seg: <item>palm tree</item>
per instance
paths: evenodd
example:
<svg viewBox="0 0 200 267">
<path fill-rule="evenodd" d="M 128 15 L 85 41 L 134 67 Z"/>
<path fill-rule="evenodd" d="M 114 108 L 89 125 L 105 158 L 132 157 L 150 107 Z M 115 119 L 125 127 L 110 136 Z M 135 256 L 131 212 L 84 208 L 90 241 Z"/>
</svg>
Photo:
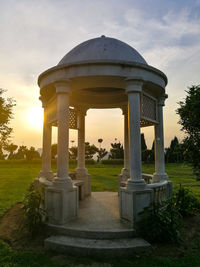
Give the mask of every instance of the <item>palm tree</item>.
<svg viewBox="0 0 200 267">
<path fill-rule="evenodd" d="M 103 141 L 104 140 L 100 138 L 99 140 L 98 138 L 99 148 L 100 150 L 101 148 L 101 144 Z"/>
</svg>

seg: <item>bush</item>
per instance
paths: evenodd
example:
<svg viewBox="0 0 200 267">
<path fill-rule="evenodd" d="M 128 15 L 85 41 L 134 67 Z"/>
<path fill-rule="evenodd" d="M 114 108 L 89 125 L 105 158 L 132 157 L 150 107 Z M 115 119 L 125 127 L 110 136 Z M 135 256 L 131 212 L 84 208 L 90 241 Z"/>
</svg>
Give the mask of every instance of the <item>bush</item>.
<svg viewBox="0 0 200 267">
<path fill-rule="evenodd" d="M 122 159 L 108 159 L 106 160 L 102 160 L 101 163 L 105 165 L 123 165 L 124 164 L 124 160 Z"/>
<path fill-rule="evenodd" d="M 44 205 L 44 201 L 43 197 L 44 195 L 43 188 L 38 189 L 34 189 L 34 187 L 32 183 L 30 187 L 28 190 L 28 191 L 24 197 L 23 202 L 23 208 L 25 212 L 26 223 L 31 236 L 33 236 L 38 233 L 44 225 L 45 217 L 46 219 L 46 214 L 43 208 L 41 207 Z"/>
<path fill-rule="evenodd" d="M 139 224 L 139 228 L 138 230 L 141 236 L 142 236 L 151 242 L 166 242 L 164 241 L 178 242 L 180 239 L 180 231 L 182 227 L 183 223 L 182 219 L 186 217 L 193 216 L 195 213 L 200 211 L 200 203 L 198 199 L 187 189 L 186 189 L 180 185 L 180 187 L 177 192 L 175 192 L 172 198 L 166 201 L 158 203 L 154 203 L 151 207 L 143 209 L 145 210 L 141 213 L 142 219 Z"/>
<path fill-rule="evenodd" d="M 175 193 L 173 197 L 174 204 L 177 208 L 180 214 L 184 217 L 188 217 L 193 215 L 198 211 L 200 210 L 200 203 L 198 199 L 188 190 L 190 189 L 186 189 L 180 185 L 180 187 L 178 191 L 176 192 Z"/>
<path fill-rule="evenodd" d="M 141 212 L 142 219 L 139 223 L 139 227 L 138 231 L 140 235 L 150 242 L 160 242 L 160 243 L 168 241 L 173 242 L 178 242 L 180 239 L 180 233 L 182 226 L 181 216 L 179 212 L 172 199 L 167 200 L 160 203 L 154 203 L 152 207 L 147 208 L 146 207 L 142 213 Z"/>
<path fill-rule="evenodd" d="M 96 161 L 92 159 L 86 159 L 85 162 L 86 165 L 92 165 L 96 164 Z"/>
<path fill-rule="evenodd" d="M 92 165 L 96 164 L 96 161 L 92 159 L 85 159 L 85 164 L 88 165 Z M 76 166 L 77 166 L 77 160 L 75 159 L 69 159 L 69 165 Z"/>
</svg>

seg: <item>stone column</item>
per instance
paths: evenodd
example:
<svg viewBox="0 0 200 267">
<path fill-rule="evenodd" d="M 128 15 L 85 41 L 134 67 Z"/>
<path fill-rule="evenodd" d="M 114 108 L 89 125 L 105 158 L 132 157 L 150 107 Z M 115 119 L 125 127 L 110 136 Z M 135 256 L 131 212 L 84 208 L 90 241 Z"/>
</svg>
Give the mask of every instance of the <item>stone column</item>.
<svg viewBox="0 0 200 267">
<path fill-rule="evenodd" d="M 69 83 L 67 82 L 57 82 L 55 86 L 56 86 L 57 100 L 57 109 L 58 131 L 58 147 L 57 168 L 57 177 L 55 180 L 55 184 L 58 185 L 62 184 L 62 188 L 64 186 L 70 189 L 72 188 L 72 183 L 71 179 L 68 174 L 68 165 L 69 159 L 68 161 L 69 135 L 69 96 L 70 90 Z"/>
<path fill-rule="evenodd" d="M 54 175 L 52 171 L 51 170 L 51 145 L 52 131 L 52 127 L 48 122 L 47 104 L 43 99 L 42 103 L 44 109 L 43 128 L 43 140 L 42 159 L 42 169 L 40 173 L 39 174 L 39 178 L 41 177 L 51 181 L 53 179 Z M 40 98 L 41 99 L 42 101 L 42 98 Z"/>
<path fill-rule="evenodd" d="M 85 167 L 85 118 L 87 110 L 87 109 L 83 107 L 79 107 L 77 110 L 78 116 L 78 165 L 76 169 L 76 178 L 83 181 L 83 187 L 79 188 L 81 191 L 79 195 L 81 199 L 84 199 L 84 197 L 90 195 L 91 193 L 91 177 L 88 173 L 87 169 Z"/>
<path fill-rule="evenodd" d="M 129 147 L 129 135 L 128 118 L 128 105 L 124 106 L 123 105 L 122 109 L 124 117 L 124 168 L 123 168 L 121 173 L 122 177 L 122 180 L 128 180 L 126 179 L 130 178 L 130 168 Z"/>
<path fill-rule="evenodd" d="M 79 176 L 87 174 L 87 170 L 85 167 L 85 123 L 86 109 L 82 108 L 78 108 L 80 109 L 77 109 L 78 117 L 78 162 L 76 172 Z"/>
<path fill-rule="evenodd" d="M 142 82 L 138 80 L 127 79 L 126 84 L 126 91 L 128 95 L 129 109 L 129 126 L 130 148 L 130 178 L 128 181 L 127 185 L 127 189 L 133 190 L 137 190 L 144 189 L 146 185 L 146 184 L 143 178 L 142 180 L 141 158 L 141 145 L 140 122 L 140 96 L 142 89 Z"/>
<path fill-rule="evenodd" d="M 158 124 L 154 126 L 155 136 L 155 172 L 153 175 L 153 181 L 154 183 L 159 182 L 164 180 L 168 180 L 168 177 L 166 173 L 165 172 L 165 165 L 164 146 L 164 141 L 163 122 L 163 108 L 167 95 L 163 95 L 158 101 L 157 108 Z"/>
<path fill-rule="evenodd" d="M 76 186 L 73 186 L 71 178 L 68 175 L 68 158 L 69 136 L 69 99 L 70 87 L 68 81 L 62 81 L 60 82 L 56 82 L 55 84 L 57 96 L 57 110 L 58 132 L 58 147 L 57 170 L 57 176 L 54 180 L 51 186 L 47 186 L 45 189 L 45 207 L 48 219 L 50 224 L 61 225 L 65 224 L 68 221 L 77 216 L 78 208 L 78 190 Z"/>
<path fill-rule="evenodd" d="M 140 95 L 142 91 L 142 86 L 143 84 L 141 80 L 137 79 L 128 78 L 126 81 L 126 91 L 128 95 L 129 111 L 129 129 L 130 151 L 130 178 L 127 182 L 127 186 L 125 188 L 121 187 L 119 191 L 120 201 L 120 218 L 127 220 L 137 227 L 136 223 L 137 224 L 141 218 L 140 215 L 144 208 L 149 206 L 153 200 L 153 190 L 148 188 L 145 182 L 142 178 L 141 157 L 141 146 L 140 123 L 140 111 L 141 107 L 140 102 Z"/>
</svg>

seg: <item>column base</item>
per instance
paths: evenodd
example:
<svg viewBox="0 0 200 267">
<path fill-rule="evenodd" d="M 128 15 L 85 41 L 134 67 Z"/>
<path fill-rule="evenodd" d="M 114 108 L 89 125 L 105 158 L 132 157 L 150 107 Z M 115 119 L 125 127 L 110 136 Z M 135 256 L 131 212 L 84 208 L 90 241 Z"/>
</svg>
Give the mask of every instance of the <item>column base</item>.
<svg viewBox="0 0 200 267">
<path fill-rule="evenodd" d="M 122 181 L 127 181 L 130 177 L 130 170 L 125 168 L 123 168 L 121 172 L 121 177 Z"/>
<path fill-rule="evenodd" d="M 46 187 L 45 190 L 45 208 L 47 215 L 48 219 L 48 223 L 58 225 L 62 225 L 66 223 L 77 216 L 78 208 L 78 192 L 77 187 L 72 187 L 72 189 L 70 190 L 66 190 L 62 188 L 59 188 L 53 185 L 54 186 Z"/>
<path fill-rule="evenodd" d="M 38 176 L 40 178 L 41 177 L 46 179 L 50 181 L 52 181 L 54 177 L 54 173 L 51 171 L 46 172 L 42 171 L 41 170 Z"/>
<path fill-rule="evenodd" d="M 135 191 L 140 190 L 145 190 L 146 186 L 146 183 L 144 179 L 134 180 L 128 179 L 127 184 L 127 190 L 131 190 Z"/>
<path fill-rule="evenodd" d="M 82 177 L 80 176 L 84 176 L 88 174 L 88 172 L 86 168 L 76 168 L 76 175 Z"/>
<path fill-rule="evenodd" d="M 153 176 L 152 181 L 153 183 L 157 183 L 162 181 L 166 181 L 169 180 L 168 175 L 165 173 L 154 173 Z"/>
<path fill-rule="evenodd" d="M 56 188 L 61 188 L 66 190 L 67 191 L 68 191 L 72 190 L 73 186 L 72 181 L 70 177 L 65 178 L 55 177 L 54 181 L 53 182 L 53 186 Z"/>
<path fill-rule="evenodd" d="M 119 193 L 120 201 L 120 218 L 127 221 L 131 222 L 134 227 L 137 228 L 137 222 L 141 221 L 142 215 L 140 214 L 144 209 L 145 207 L 149 207 L 153 201 L 153 190 L 147 188 L 143 190 L 130 190 L 126 188 L 120 188 L 120 195 Z"/>
</svg>

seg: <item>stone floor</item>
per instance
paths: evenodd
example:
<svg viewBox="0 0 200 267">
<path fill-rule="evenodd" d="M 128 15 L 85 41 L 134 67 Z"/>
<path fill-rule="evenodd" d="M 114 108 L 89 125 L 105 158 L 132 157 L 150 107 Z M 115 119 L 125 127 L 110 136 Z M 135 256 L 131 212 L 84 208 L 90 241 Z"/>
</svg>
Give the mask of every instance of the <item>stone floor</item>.
<svg viewBox="0 0 200 267">
<path fill-rule="evenodd" d="M 127 223 L 121 222 L 119 215 L 119 198 L 117 192 L 92 192 L 92 196 L 87 198 L 79 202 L 79 210 L 78 217 L 65 226 L 70 227 L 88 230 L 114 230 L 127 229 L 127 228 L 131 229 L 131 226 Z"/>
<path fill-rule="evenodd" d="M 46 249 L 54 250 L 68 255 L 79 256 L 118 257 L 132 256 L 139 253 L 143 253 L 151 250 L 150 244 L 144 240 L 135 236 L 135 232 L 131 225 L 120 221 L 119 212 L 119 200 L 118 193 L 112 192 L 93 192 L 91 196 L 79 202 L 79 213 L 77 218 L 62 226 L 54 225 L 48 225 L 52 235 L 45 240 L 44 244 Z"/>
</svg>

